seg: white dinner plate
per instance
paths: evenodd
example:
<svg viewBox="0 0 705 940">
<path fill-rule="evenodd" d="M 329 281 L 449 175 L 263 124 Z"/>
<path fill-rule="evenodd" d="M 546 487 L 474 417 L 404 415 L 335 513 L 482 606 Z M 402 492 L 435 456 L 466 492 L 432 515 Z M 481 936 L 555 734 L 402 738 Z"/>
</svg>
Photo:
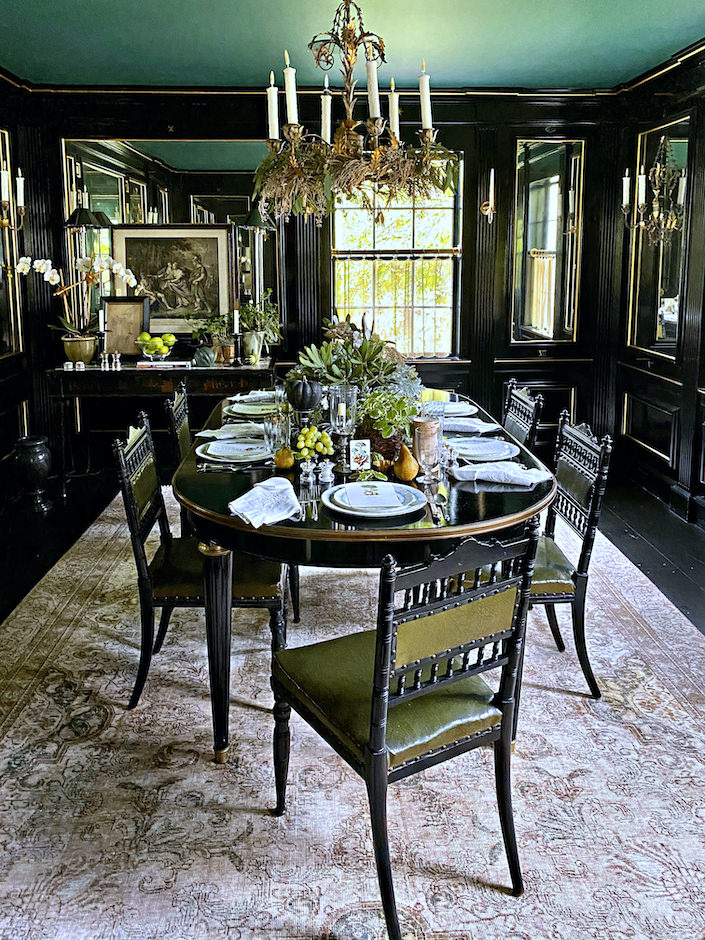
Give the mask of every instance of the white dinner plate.
<svg viewBox="0 0 705 940">
<path fill-rule="evenodd" d="M 232 417 L 254 418 L 263 416 L 274 412 L 276 408 L 274 401 L 269 402 L 235 402 L 223 407 L 223 414 Z"/>
<path fill-rule="evenodd" d="M 275 391 L 273 390 L 261 390 L 244 394 L 236 394 L 229 397 L 228 401 L 235 403 L 250 403 L 275 402 Z"/>
<path fill-rule="evenodd" d="M 271 451 L 265 447 L 262 441 L 239 439 L 241 440 L 211 441 L 196 446 L 195 453 L 200 457 L 213 462 L 232 463 L 252 463 L 267 460 L 272 457 Z M 224 444 L 238 445 L 231 448 L 224 448 Z"/>
<path fill-rule="evenodd" d="M 476 414 L 479 410 L 477 406 L 468 402 L 460 401 L 452 401 L 446 403 L 445 412 L 444 411 L 445 417 L 464 417 Z"/>
<path fill-rule="evenodd" d="M 485 438 L 457 438 L 446 441 L 453 449 L 457 455 L 473 461 L 493 461 L 504 460 L 512 458 L 520 453 L 520 448 L 516 445 L 504 440 Z"/>
<path fill-rule="evenodd" d="M 346 487 L 355 488 L 364 488 L 368 484 L 360 483 L 340 484 L 322 492 L 321 497 L 324 505 L 333 510 L 348 515 L 353 515 L 367 518 L 372 517 L 383 518 L 407 514 L 425 507 L 426 499 L 424 493 L 413 487 L 398 483 L 388 483 L 372 481 L 371 486 L 375 488 L 376 493 L 385 495 L 389 492 L 395 494 L 399 501 L 395 506 L 390 499 L 388 505 L 378 506 L 353 506 L 351 502 L 358 491 L 354 488 L 346 492 Z"/>
</svg>

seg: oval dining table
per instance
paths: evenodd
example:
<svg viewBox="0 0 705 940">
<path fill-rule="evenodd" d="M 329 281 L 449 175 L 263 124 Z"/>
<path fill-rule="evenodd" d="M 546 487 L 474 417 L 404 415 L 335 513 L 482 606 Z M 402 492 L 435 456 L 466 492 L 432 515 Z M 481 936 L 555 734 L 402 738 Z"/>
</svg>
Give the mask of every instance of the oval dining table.
<svg viewBox="0 0 705 940">
<path fill-rule="evenodd" d="M 236 551 L 279 562 L 306 566 L 350 568 L 379 567 L 385 555 L 392 554 L 401 567 L 425 562 L 452 549 L 461 539 L 519 527 L 550 504 L 555 494 L 555 478 L 541 483 L 532 489 L 503 487 L 491 483 L 446 481 L 447 493 L 440 505 L 440 513 L 427 502 L 422 509 L 397 519 L 371 520 L 342 515 L 325 507 L 319 500 L 304 503 L 305 513 L 301 521 L 288 520 L 256 529 L 229 512 L 227 504 L 276 472 L 272 466 L 237 472 L 197 472 L 196 443 L 173 475 L 172 485 L 175 498 L 189 512 L 203 558 L 205 613 L 214 740 L 214 758 L 217 764 L 227 762 L 229 734 L 230 660 L 232 585 L 232 551 Z M 514 460 L 527 467 L 545 469 L 540 461 L 502 429 L 490 436 L 513 443 L 520 449 Z M 227 400 L 215 407 L 204 427 L 213 429 L 224 424 L 223 408 Z M 292 470 L 287 474 L 298 494 L 300 490 L 298 474 Z M 476 415 L 486 421 L 494 420 L 479 407 Z M 433 502 L 437 486 L 424 490 Z"/>
</svg>

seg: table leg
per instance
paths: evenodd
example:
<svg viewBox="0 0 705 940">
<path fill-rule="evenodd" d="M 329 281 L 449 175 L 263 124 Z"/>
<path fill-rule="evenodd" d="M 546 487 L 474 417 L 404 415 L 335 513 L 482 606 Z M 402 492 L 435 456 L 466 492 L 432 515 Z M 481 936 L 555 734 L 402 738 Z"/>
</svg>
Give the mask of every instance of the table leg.
<svg viewBox="0 0 705 940">
<path fill-rule="evenodd" d="M 214 738 L 214 759 L 217 764 L 227 762 L 228 746 L 230 667 L 232 588 L 232 551 L 217 545 L 209 545 L 201 542 L 198 549 L 204 556 L 203 566 L 205 610 L 210 685 Z"/>
</svg>

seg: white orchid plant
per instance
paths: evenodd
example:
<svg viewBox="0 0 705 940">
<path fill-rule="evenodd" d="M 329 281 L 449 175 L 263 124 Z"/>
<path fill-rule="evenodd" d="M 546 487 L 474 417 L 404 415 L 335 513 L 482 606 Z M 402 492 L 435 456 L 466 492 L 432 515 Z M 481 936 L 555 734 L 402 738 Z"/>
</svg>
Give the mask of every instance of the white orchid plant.
<svg viewBox="0 0 705 940">
<path fill-rule="evenodd" d="M 137 280 L 133 272 L 108 255 L 93 255 L 80 258 L 76 261 L 77 278 L 69 284 L 65 283 L 62 268 L 55 268 L 51 259 L 36 259 L 26 256 L 20 258 L 16 267 L 18 274 L 27 275 L 32 269 L 54 288 L 54 296 L 61 297 L 64 307 L 64 315 L 59 317 L 60 326 L 52 328 L 61 330 L 70 335 L 81 336 L 98 332 L 100 328 L 97 316 L 91 316 L 90 304 L 91 288 L 100 285 L 105 274 L 109 273 L 121 280 L 129 287 L 136 287 Z M 81 291 L 81 301 L 75 310 L 69 303 L 69 293 L 76 288 Z"/>
</svg>

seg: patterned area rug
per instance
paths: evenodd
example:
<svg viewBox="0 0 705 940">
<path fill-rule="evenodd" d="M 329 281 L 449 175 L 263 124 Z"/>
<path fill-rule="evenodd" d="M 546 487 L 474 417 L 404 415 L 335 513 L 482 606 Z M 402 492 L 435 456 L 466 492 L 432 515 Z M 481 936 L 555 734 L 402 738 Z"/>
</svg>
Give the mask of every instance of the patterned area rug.
<svg viewBox="0 0 705 940">
<path fill-rule="evenodd" d="M 225 768 L 213 765 L 203 618 L 199 612 L 177 611 L 137 711 L 125 711 L 137 663 L 138 610 L 133 563 L 121 505 L 115 501 L 0 629 L 0 936 L 5 940 L 126 940 L 216 938 L 298 940 L 383 940 L 380 910 L 363 783 L 300 721 L 294 717 L 288 814 L 275 820 L 265 810 L 273 801 L 267 617 L 255 611 L 234 616 L 231 722 L 232 760 Z M 589 594 L 588 634 L 593 664 L 605 696 L 598 703 L 588 698 L 574 652 L 557 653 L 542 610 L 531 614 L 520 731 L 514 758 L 515 816 L 527 893 L 512 899 L 495 804 L 491 751 L 471 753 L 390 788 L 390 835 L 399 908 L 408 940 L 587 940 L 654 940 L 702 940 L 705 935 L 705 639 L 605 538 L 598 539 Z M 302 571 L 303 624 L 289 629 L 292 646 L 373 624 L 375 578 L 365 572 Z"/>
</svg>

